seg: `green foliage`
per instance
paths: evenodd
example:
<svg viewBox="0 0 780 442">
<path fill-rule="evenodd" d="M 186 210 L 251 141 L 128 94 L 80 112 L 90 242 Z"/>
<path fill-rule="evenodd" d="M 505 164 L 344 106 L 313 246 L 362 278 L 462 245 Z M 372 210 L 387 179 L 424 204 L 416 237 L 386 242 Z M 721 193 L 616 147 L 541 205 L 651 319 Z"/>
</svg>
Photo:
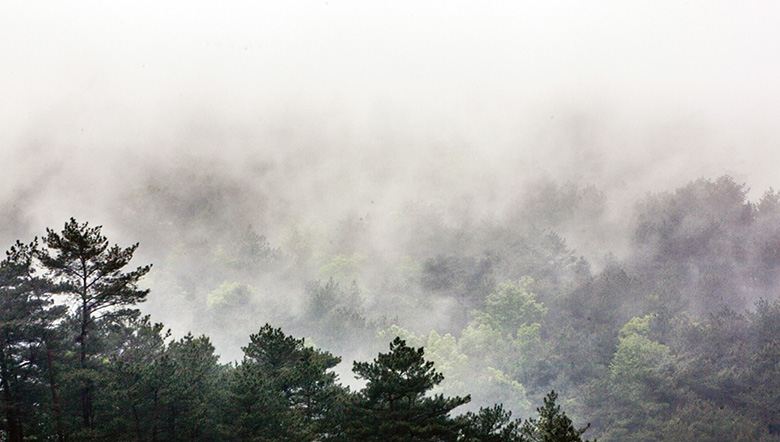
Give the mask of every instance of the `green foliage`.
<svg viewBox="0 0 780 442">
<path fill-rule="evenodd" d="M 485 326 L 474 326 L 489 334 L 478 337 L 473 336 L 476 332 L 471 327 L 465 331 L 460 340 L 449 334 L 442 336 L 435 331 L 431 331 L 428 336 L 418 337 L 411 332 L 395 325 L 381 331 L 378 335 L 379 339 L 384 339 L 390 336 L 397 336 L 416 346 L 421 346 L 425 348 L 426 359 L 434 363 L 437 370 L 444 376 L 443 381 L 432 391 L 448 395 L 469 395 L 476 404 L 485 404 L 498 402 L 515 411 L 530 411 L 530 406 L 524 386 L 496 366 L 495 362 L 503 362 L 512 366 L 518 354 L 501 339 L 500 334 Z M 493 353 L 483 347 L 476 351 L 472 345 L 475 339 L 484 338 L 484 343 L 491 343 L 490 336 L 496 336 L 505 347 Z M 503 357 L 494 357 L 499 353 Z"/>
<path fill-rule="evenodd" d="M 221 440 L 217 418 L 223 410 L 220 385 L 225 368 L 219 365 L 212 345 L 207 337 L 196 338 L 189 334 L 181 339 L 168 342 L 171 332 L 164 332 L 163 324 L 151 324 L 146 316 L 140 320 L 132 320 L 121 326 L 115 327 L 110 338 L 115 341 L 115 349 L 106 360 L 95 401 L 99 426 L 91 433 L 103 440 L 137 440 L 206 441 Z"/>
<path fill-rule="evenodd" d="M 464 330 L 458 343 L 460 351 L 468 358 L 468 368 L 454 377 L 462 383 L 465 391 L 471 392 L 475 402 L 483 403 L 500 402 L 516 412 L 526 412 L 531 410 L 524 385 L 519 381 L 522 370 L 535 356 L 526 352 L 529 348 L 524 347 L 524 339 L 516 340 L 485 324 L 480 324 L 474 321 Z M 536 333 L 539 327 L 531 326 Z M 517 331 L 521 332 L 525 326 L 521 326 Z"/>
<path fill-rule="evenodd" d="M 578 440 L 582 435 L 548 395 L 534 420 L 511 420 L 510 410 L 525 417 L 550 389 L 561 392 L 571 419 L 592 422 L 592 433 L 602 441 L 780 440 L 780 303 L 774 300 L 780 281 L 780 193 L 770 189 L 757 203 L 748 202 L 746 188 L 727 177 L 693 182 L 675 191 L 646 198 L 636 212 L 632 244 L 593 275 L 587 262 L 567 246 L 566 237 L 586 214 L 599 215 L 601 199 L 594 190 L 550 185 L 522 201 L 515 214 L 458 221 L 447 210 L 406 215 L 405 226 L 380 242 L 370 236 L 376 225 L 355 217 L 330 230 L 294 227 L 280 249 L 272 248 L 266 237 L 218 212 L 230 195 L 223 191 L 177 203 L 177 193 L 165 192 L 162 199 L 181 206 L 194 217 L 178 219 L 192 231 L 173 236 L 171 224 L 160 221 L 156 239 L 168 258 L 153 285 L 166 287 L 150 309 L 189 314 L 221 340 L 246 335 L 258 317 L 283 317 L 288 327 L 331 350 L 354 356 L 372 345 L 378 324 L 398 323 L 378 333 L 382 341 L 394 340 L 390 352 L 353 367 L 367 386 L 355 393 L 339 385 L 333 370 L 339 359 L 267 325 L 251 337 L 240 364 L 221 365 L 209 338 L 188 335 L 176 340 L 134 309 L 148 294 L 136 284 L 149 268 L 127 269 L 137 246 L 111 247 L 99 228 L 69 220 L 62 232 L 48 231 L 41 247 L 16 243 L 0 266 L 0 440 L 225 440 L 448 440 L 475 441 Z M 261 304 L 269 293 L 288 295 L 288 290 L 303 292 L 301 298 Z M 202 229 L 212 216 L 225 222 L 223 231 L 205 236 Z M 745 301 L 763 298 L 753 309 L 745 309 Z M 231 356 L 227 343 L 217 341 L 221 350 Z M 408 330 L 437 330 L 420 336 Z M 602 226 L 604 246 L 611 234 Z"/>
<path fill-rule="evenodd" d="M 109 363 L 102 381 L 102 389 L 96 400 L 96 407 L 102 411 L 102 437 L 119 440 L 131 433 L 136 439 L 143 440 L 162 432 L 163 422 L 162 403 L 170 388 L 170 383 L 174 375 L 172 366 L 166 355 L 166 340 L 169 336 L 162 324 L 152 324 L 147 316 L 115 328 L 112 338 L 114 342 L 114 349 L 109 356 Z"/>
<path fill-rule="evenodd" d="M 145 300 L 148 291 L 137 288 L 137 282 L 150 271 L 151 265 L 142 266 L 128 272 L 123 271 L 132 258 L 138 243 L 123 249 L 116 245 L 109 247 L 109 242 L 101 233 L 101 227 L 89 227 L 88 223 L 79 224 L 72 217 L 60 234 L 48 228 L 44 239 L 45 249 L 37 255 L 43 265 L 50 273 L 50 279 L 57 291 L 71 298 L 75 307 L 75 316 L 79 324 L 77 341 L 79 345 L 79 371 L 81 387 L 81 405 L 83 429 L 91 434 L 95 411 L 92 406 L 95 380 L 99 376 L 96 351 L 99 341 L 93 330 L 101 325 L 100 320 L 113 320 L 124 317 L 137 315 L 137 311 L 127 308 Z"/>
<path fill-rule="evenodd" d="M 531 404 L 526 396 L 527 385 L 537 385 L 545 387 L 552 377 L 551 373 L 553 369 L 550 362 L 549 349 L 542 340 L 541 332 L 547 313 L 547 307 L 536 300 L 536 294 L 531 291 L 534 281 L 526 276 L 519 281 L 500 284 L 494 292 L 488 296 L 484 310 L 475 312 L 475 319 L 463 330 L 459 343 L 460 350 L 472 361 L 472 367 L 481 367 L 473 371 L 484 373 L 476 378 L 488 381 L 483 394 L 481 387 L 473 390 L 474 397 L 484 403 L 495 394 L 508 407 L 517 412 L 529 412 Z"/>
<path fill-rule="evenodd" d="M 101 226 L 89 227 L 88 223 L 79 224 L 72 217 L 60 234 L 47 228 L 47 235 L 44 239 L 45 249 L 38 255 L 42 263 L 52 274 L 52 279 L 58 283 L 58 291 L 76 298 L 77 308 L 88 324 L 100 317 L 126 314 L 121 308 L 143 302 L 149 291 L 137 289 L 137 282 L 151 269 L 151 265 L 142 266 L 128 272 L 123 271 L 132 258 L 138 244 L 122 249 L 117 245 L 109 247 L 109 242 L 101 233 Z"/>
<path fill-rule="evenodd" d="M 709 401 L 701 400 L 693 400 L 678 409 L 670 419 L 664 423 L 659 435 L 661 440 L 672 442 L 703 441 L 712 441 L 757 442 L 775 440 L 761 424 L 749 416 L 744 415 L 729 407 L 717 406 Z"/>
<path fill-rule="evenodd" d="M 663 369 L 671 364 L 671 357 L 669 347 L 649 339 L 650 323 L 655 318 L 652 314 L 641 318 L 634 318 L 626 324 L 620 332 L 619 343 L 610 366 L 611 375 L 623 382 L 635 384 L 647 382 L 650 377 L 658 375 L 658 371 Z"/>
<path fill-rule="evenodd" d="M 256 441 L 277 440 L 322 440 L 333 436 L 338 430 L 337 418 L 334 414 L 338 409 L 345 392 L 336 382 L 336 376 L 330 370 L 341 361 L 329 353 L 306 347 L 303 340 L 285 335 L 281 330 L 265 325 L 259 332 L 250 336 L 250 342 L 244 349 L 244 360 L 233 372 L 229 397 L 229 409 L 234 410 L 225 425 L 230 435 L 238 440 Z"/>
<path fill-rule="evenodd" d="M 462 442 L 525 442 L 519 432 L 521 426 L 521 422 L 511 420 L 512 413 L 503 409 L 503 405 L 495 405 L 494 407 L 482 408 L 476 413 L 470 412 L 466 413 L 458 418 L 461 428 L 461 433 L 458 440 Z"/>
<path fill-rule="evenodd" d="M 63 306 L 54 306 L 47 288 L 47 282 L 35 274 L 34 257 L 37 252 L 37 241 L 29 244 L 17 243 L 6 252 L 6 257 L 0 264 L 0 391 L 0 411 L 3 417 L 3 425 L 0 429 L 0 434 L 5 434 L 8 441 L 19 442 L 27 438 L 37 437 L 41 431 L 45 431 L 46 413 L 51 411 L 53 404 L 45 389 L 52 375 L 51 366 L 44 363 L 55 338 L 54 327 L 64 313 Z"/>
<path fill-rule="evenodd" d="M 217 289 L 207 294 L 206 299 L 206 305 L 208 309 L 215 310 L 229 309 L 238 310 L 244 308 L 249 303 L 252 296 L 256 290 L 251 286 L 235 282 L 223 282 Z"/>
<path fill-rule="evenodd" d="M 360 280 L 360 274 L 361 264 L 365 261 L 364 257 L 357 253 L 354 253 L 349 257 L 339 254 L 333 256 L 319 268 L 319 272 L 320 276 L 339 283 L 347 284 Z"/>
<path fill-rule="evenodd" d="M 471 394 L 477 403 L 484 404 L 499 400 L 512 410 L 526 412 L 531 408 L 523 382 L 530 379 L 534 370 L 538 370 L 545 359 L 540 334 L 541 324 L 547 313 L 546 307 L 536 300 L 536 295 L 530 290 L 534 282 L 529 278 L 524 278 L 519 281 L 500 284 L 495 291 L 486 298 L 484 310 L 475 312 L 475 318 L 463 331 L 459 340 L 448 334 L 443 337 L 432 331 L 427 338 L 418 338 L 411 333 L 398 327 L 386 331 L 379 336 L 393 334 L 425 347 L 430 360 L 446 375 L 446 381 L 442 384 L 441 391 L 451 394 L 462 395 Z"/>
<path fill-rule="evenodd" d="M 343 440 L 388 441 L 455 441 L 458 433 L 458 424 L 449 415 L 452 410 L 468 402 L 470 397 L 456 397 L 448 398 L 441 395 L 427 396 L 426 394 L 443 380 L 443 375 L 435 370 L 433 362 L 424 360 L 424 349 L 408 347 L 403 339 L 397 338 L 390 344 L 390 353 L 380 353 L 373 362 L 354 362 L 353 370 L 359 379 L 364 379 L 366 383 L 352 409 L 349 421 L 345 428 Z"/>
<path fill-rule="evenodd" d="M 343 351 L 348 351 L 344 346 L 344 336 L 355 336 L 350 345 L 359 345 L 361 335 L 365 340 L 369 335 L 373 325 L 367 320 L 363 310 L 363 300 L 360 289 L 356 283 L 342 284 L 337 282 L 333 279 L 329 279 L 326 283 L 312 282 L 307 285 L 305 311 L 302 315 L 306 322 L 305 329 L 318 343 L 326 347 Z"/>
<path fill-rule="evenodd" d="M 669 418 L 672 409 L 675 392 L 671 377 L 673 373 L 673 360 L 669 347 L 650 339 L 651 323 L 658 319 L 654 316 L 650 315 L 640 318 L 633 318 L 620 331 L 619 343 L 605 377 L 591 385 L 591 389 L 585 396 L 585 404 L 597 410 L 590 416 L 604 432 L 601 437 L 607 441 L 639 441 L 648 439 L 648 434 L 657 434 L 663 421 Z"/>
<path fill-rule="evenodd" d="M 547 309 L 540 303 L 536 301 L 535 296 L 530 290 L 533 284 L 533 279 L 526 277 L 517 282 L 510 282 L 499 284 L 495 292 L 488 295 L 485 301 L 484 311 L 476 313 L 476 322 L 484 324 L 510 337 L 517 337 L 517 330 L 521 325 L 540 324 L 543 320 L 547 313 Z"/>
<path fill-rule="evenodd" d="M 538 413 L 538 418 L 525 421 L 520 429 L 520 433 L 523 441 L 532 442 L 588 442 L 580 437 L 588 429 L 588 425 L 578 429 L 574 427 L 572 421 L 561 409 L 555 402 L 558 396 L 553 390 L 544 398 L 544 405 L 537 409 Z"/>
<path fill-rule="evenodd" d="M 189 334 L 179 340 L 171 342 L 165 352 L 172 369 L 172 376 L 169 380 L 169 388 L 165 403 L 167 415 L 166 420 L 168 424 L 165 429 L 171 440 L 204 441 L 220 440 L 220 435 L 217 429 L 221 399 L 218 388 L 222 378 L 222 369 L 218 363 L 218 356 L 214 354 L 214 347 L 206 336 L 196 338 Z"/>
</svg>

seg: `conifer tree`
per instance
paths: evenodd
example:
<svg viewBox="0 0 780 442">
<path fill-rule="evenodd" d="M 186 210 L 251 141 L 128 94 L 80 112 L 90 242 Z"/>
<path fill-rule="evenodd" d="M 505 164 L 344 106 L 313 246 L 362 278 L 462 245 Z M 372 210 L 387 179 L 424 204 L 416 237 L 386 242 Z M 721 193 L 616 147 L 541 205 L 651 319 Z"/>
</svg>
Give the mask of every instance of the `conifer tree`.
<svg viewBox="0 0 780 442">
<path fill-rule="evenodd" d="M 93 350 L 93 331 L 100 320 L 138 314 L 136 310 L 127 308 L 145 300 L 148 290 L 139 290 L 136 283 L 151 269 L 150 265 L 140 267 L 128 272 L 123 271 L 131 260 L 138 244 L 125 248 L 114 245 L 109 248 L 109 241 L 101 233 L 101 226 L 91 227 L 86 222 L 81 224 L 71 217 L 60 234 L 47 228 L 47 235 L 43 241 L 46 247 L 39 255 L 41 261 L 51 274 L 51 279 L 56 285 L 56 291 L 72 299 L 78 326 L 79 363 L 82 377 L 80 391 L 83 428 L 92 429 L 92 396 L 93 382 L 88 374 L 90 367 L 89 355 Z"/>
<path fill-rule="evenodd" d="M 514 420 L 511 419 L 512 411 L 505 410 L 501 404 L 497 404 L 491 407 L 481 408 L 478 413 L 470 412 L 466 413 L 458 417 L 461 426 L 459 442 L 525 442 L 519 433 L 522 423 L 520 419 Z"/>
<path fill-rule="evenodd" d="M 424 360 L 424 348 L 410 348 L 405 341 L 397 337 L 390 345 L 390 353 L 380 353 L 373 362 L 355 362 L 353 370 L 359 378 L 367 380 L 367 386 L 359 393 L 350 422 L 345 431 L 345 440 L 381 441 L 385 442 L 404 441 L 457 441 L 458 422 L 449 416 L 450 412 L 457 407 L 468 402 L 470 397 L 457 397 L 447 398 L 442 395 L 426 396 L 428 392 L 443 380 L 443 375 L 435 370 L 432 362 Z"/>
<path fill-rule="evenodd" d="M 51 366 L 44 362 L 51 359 L 44 356 L 48 352 L 49 338 L 54 325 L 64 313 L 63 307 L 53 306 L 44 280 L 36 276 L 33 259 L 37 248 L 37 241 L 27 244 L 17 242 L 6 254 L 6 258 L 0 264 L 0 391 L 0 408 L 3 412 L 0 434 L 4 434 L 8 441 L 15 442 L 37 437 L 33 427 L 40 427 L 49 411 L 43 405 L 51 402 L 56 416 L 58 437 L 62 439 L 55 384 L 48 382 L 52 379 Z M 52 400 L 47 397 L 45 387 L 48 383 L 51 388 Z"/>
<path fill-rule="evenodd" d="M 304 340 L 285 335 L 282 331 L 267 324 L 250 337 L 250 343 L 243 349 L 245 356 L 241 364 L 234 369 L 230 399 L 232 410 L 230 426 L 232 436 L 237 440 L 256 441 L 279 440 L 325 440 L 331 438 L 337 430 L 337 418 L 334 413 L 346 393 L 344 389 L 336 383 L 336 375 L 330 371 L 341 360 L 329 353 L 305 346 Z"/>
<path fill-rule="evenodd" d="M 551 391 L 544 399 L 544 405 L 537 409 L 539 415 L 538 419 L 529 419 L 524 422 L 520 432 L 523 442 L 589 442 L 581 438 L 582 434 L 587 430 L 589 426 L 577 429 L 573 426 L 573 422 L 568 417 L 555 402 L 558 396 L 555 391 Z"/>
</svg>

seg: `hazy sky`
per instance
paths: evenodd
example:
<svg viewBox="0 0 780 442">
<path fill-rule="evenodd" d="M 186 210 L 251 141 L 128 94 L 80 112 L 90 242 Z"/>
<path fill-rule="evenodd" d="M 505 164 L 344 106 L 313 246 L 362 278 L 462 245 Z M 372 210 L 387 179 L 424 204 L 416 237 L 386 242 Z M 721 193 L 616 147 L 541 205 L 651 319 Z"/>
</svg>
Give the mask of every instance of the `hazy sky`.
<svg viewBox="0 0 780 442">
<path fill-rule="evenodd" d="M 276 150 L 327 151 L 345 165 L 365 155 L 381 167 L 387 162 L 392 177 L 402 180 L 433 163 L 476 181 L 487 172 L 497 180 L 523 169 L 602 185 L 633 186 L 644 191 L 663 190 L 701 176 L 713 177 L 726 173 L 760 191 L 780 184 L 780 84 L 780 3 L 773 1 L 538 1 L 534 2 L 372 1 L 193 1 L 69 2 L 0 0 L 0 182 L 6 199 L 37 176 L 64 175 L 56 189 L 83 192 L 93 184 L 112 185 L 130 157 L 174 163 L 182 151 L 236 162 L 241 170 L 248 158 L 274 157 Z"/>
<path fill-rule="evenodd" d="M 462 219 L 512 212 L 525 185 L 539 178 L 595 186 L 604 191 L 607 216 L 563 232 L 573 249 L 597 259 L 626 241 L 633 202 L 647 193 L 670 190 L 700 177 L 715 178 L 726 173 L 753 188 L 752 199 L 771 186 L 780 188 L 780 1 L 455 1 L 425 0 L 79 1 L 0 1 L 0 240 L 28 239 L 71 218 L 104 225 L 107 237 L 122 245 L 140 242 L 139 254 L 164 269 L 166 250 L 201 227 L 177 211 L 202 202 L 186 193 L 208 193 L 210 184 L 225 192 L 217 220 L 196 235 L 217 236 L 223 228 L 250 225 L 277 247 L 288 232 L 311 221 L 335 225 L 349 216 L 372 219 L 376 243 L 390 250 L 398 240 L 386 230 L 405 201 L 439 204 L 443 212 Z M 168 297 L 158 295 L 145 305 L 174 330 L 202 332 L 203 325 Z M 168 187 L 159 200 L 136 198 L 150 189 L 149 183 Z M 282 302 L 287 299 L 272 290 L 257 296 Z M 168 243 L 154 244 L 159 235 L 168 235 Z M 160 204 L 181 203 L 167 211 Z"/>
</svg>

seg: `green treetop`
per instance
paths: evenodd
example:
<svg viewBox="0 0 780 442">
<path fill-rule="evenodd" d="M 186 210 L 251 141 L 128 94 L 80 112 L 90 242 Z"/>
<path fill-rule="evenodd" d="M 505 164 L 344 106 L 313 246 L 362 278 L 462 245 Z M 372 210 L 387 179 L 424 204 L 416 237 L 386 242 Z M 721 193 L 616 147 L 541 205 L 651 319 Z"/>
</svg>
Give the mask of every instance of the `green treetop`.
<svg viewBox="0 0 780 442">
<path fill-rule="evenodd" d="M 390 353 L 380 353 L 373 362 L 355 362 L 353 369 L 358 378 L 368 381 L 356 402 L 353 415 L 345 433 L 348 440 L 383 441 L 454 441 L 457 437 L 457 422 L 449 416 L 451 410 L 470 401 L 469 396 L 447 398 L 442 395 L 426 396 L 429 391 L 443 380 L 443 376 L 434 369 L 433 363 L 424 359 L 424 349 L 408 347 L 403 339 L 397 338 L 390 344 Z"/>
</svg>

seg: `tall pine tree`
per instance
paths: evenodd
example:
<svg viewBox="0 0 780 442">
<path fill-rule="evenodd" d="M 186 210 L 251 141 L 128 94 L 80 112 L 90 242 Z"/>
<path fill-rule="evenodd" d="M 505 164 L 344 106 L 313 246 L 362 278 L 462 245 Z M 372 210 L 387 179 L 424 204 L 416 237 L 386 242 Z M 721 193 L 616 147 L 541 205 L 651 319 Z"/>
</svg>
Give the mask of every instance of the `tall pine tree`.
<svg viewBox="0 0 780 442">
<path fill-rule="evenodd" d="M 109 247 L 109 241 L 101 233 L 101 226 L 91 227 L 86 222 L 81 224 L 71 217 L 60 233 L 47 228 L 47 235 L 44 239 L 45 248 L 40 255 L 40 260 L 51 274 L 51 280 L 57 284 L 57 291 L 70 297 L 73 302 L 78 330 L 79 362 L 81 374 L 80 398 L 83 426 L 87 430 L 93 427 L 93 385 L 90 358 L 94 345 L 93 332 L 102 320 L 137 314 L 137 310 L 127 308 L 145 300 L 148 290 L 138 290 L 137 283 L 150 269 L 151 265 L 143 266 L 127 272 L 123 271 L 131 260 L 138 244 L 125 248 L 114 245 Z"/>
</svg>

